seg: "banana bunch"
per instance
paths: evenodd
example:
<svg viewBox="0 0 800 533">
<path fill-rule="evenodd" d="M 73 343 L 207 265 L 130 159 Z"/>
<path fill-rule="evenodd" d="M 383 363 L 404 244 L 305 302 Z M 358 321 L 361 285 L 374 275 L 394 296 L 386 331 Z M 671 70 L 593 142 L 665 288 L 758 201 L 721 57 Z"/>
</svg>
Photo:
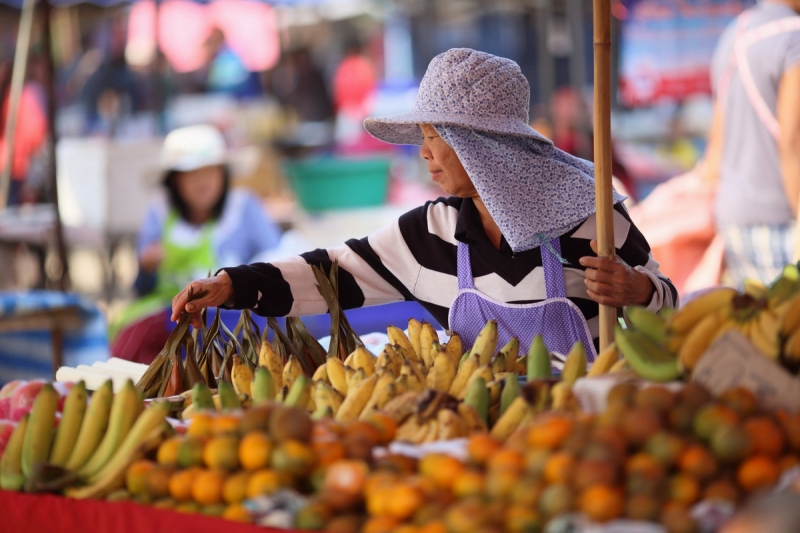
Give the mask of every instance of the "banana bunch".
<svg viewBox="0 0 800 533">
<path fill-rule="evenodd" d="M 410 391 L 395 397 L 382 409 L 398 423 L 396 440 L 410 443 L 419 444 L 441 440 L 447 440 L 465 437 L 475 432 L 486 431 L 486 424 L 476 409 L 466 402 L 460 402 L 444 392 L 429 389 L 423 392 Z"/>
<path fill-rule="evenodd" d="M 64 468 L 75 473 L 88 486 L 78 490 L 86 490 L 87 497 L 99 497 L 108 486 L 112 490 L 120 485 L 127 467 L 135 458 L 136 453 L 144 453 L 145 436 L 150 450 L 158 445 L 166 430 L 164 426 L 169 407 L 167 403 L 155 402 L 145 411 L 142 395 L 135 390 L 133 382 L 128 380 L 117 394 L 113 394 L 112 383 L 109 379 L 93 395 L 88 403 L 85 383 L 81 381 L 72 388 L 65 399 L 60 423 L 54 427 L 59 396 L 51 384 L 44 385 L 36 397 L 30 412 L 15 428 L 0 462 L 0 488 L 7 490 L 31 490 L 30 480 L 35 465 L 45 463 Z"/>
</svg>

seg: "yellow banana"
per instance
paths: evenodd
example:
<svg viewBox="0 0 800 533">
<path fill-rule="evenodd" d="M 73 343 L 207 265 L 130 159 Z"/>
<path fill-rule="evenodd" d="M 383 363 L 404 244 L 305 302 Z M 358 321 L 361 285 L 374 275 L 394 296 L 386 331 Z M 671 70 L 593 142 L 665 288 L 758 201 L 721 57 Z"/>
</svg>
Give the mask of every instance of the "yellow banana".
<svg viewBox="0 0 800 533">
<path fill-rule="evenodd" d="M 587 373 L 587 377 L 595 377 L 609 373 L 614 364 L 619 361 L 619 353 L 617 349 L 616 344 L 612 342 L 610 345 L 600 352 Z"/>
<path fill-rule="evenodd" d="M 416 391 L 420 392 L 425 389 L 425 384 L 418 379 L 412 363 L 405 361 L 401 369 L 401 374 L 399 378 L 405 378 L 405 384 L 409 391 Z"/>
<path fill-rule="evenodd" d="M 572 388 L 568 386 L 563 381 L 556 384 L 551 388 L 550 393 L 552 401 L 552 409 L 556 411 L 565 411 L 576 412 L 580 411 L 580 406 L 573 392 Z"/>
<path fill-rule="evenodd" d="M 764 283 L 759 280 L 751 278 L 746 278 L 743 283 L 745 295 L 746 294 L 750 295 L 757 299 L 762 299 L 767 297 L 768 293 L 768 287 Z"/>
<path fill-rule="evenodd" d="M 358 419 L 360 414 L 368 403 L 379 378 L 377 374 L 374 374 L 361 380 L 351 388 L 341 405 L 336 415 L 335 419 L 340 422 L 350 422 Z M 361 369 L 357 372 L 364 372 Z"/>
<path fill-rule="evenodd" d="M 496 320 L 489 320 L 479 334 L 472 348 L 471 353 L 479 356 L 481 366 L 490 363 L 493 356 L 497 348 L 498 335 L 497 324 Z"/>
<path fill-rule="evenodd" d="M 359 416 L 360 419 L 365 419 L 373 412 L 380 410 L 394 398 L 396 394 L 396 387 L 393 381 L 381 384 L 382 378 L 379 378 L 370 398 Z"/>
<path fill-rule="evenodd" d="M 369 376 L 375 372 L 375 358 L 364 346 L 359 346 L 353 353 L 352 365 L 355 370 L 363 369 L 366 375 Z"/>
<path fill-rule="evenodd" d="M 421 440 L 420 443 L 428 443 L 436 441 L 438 437 L 439 433 L 439 424 L 438 419 L 434 419 L 426 422 L 427 431 L 425 435 Z"/>
<path fill-rule="evenodd" d="M 566 358 L 560 380 L 570 387 L 580 378 L 585 376 L 587 372 L 587 364 L 585 347 L 581 341 L 576 341 Z"/>
<path fill-rule="evenodd" d="M 332 387 L 323 381 L 315 381 L 314 397 L 317 412 L 321 409 L 330 409 L 333 417 L 337 413 L 343 401 L 342 396 Z"/>
<path fill-rule="evenodd" d="M 231 374 L 231 380 L 237 394 L 244 394 L 251 395 L 251 383 L 253 379 L 253 373 L 242 360 L 240 356 L 237 355 L 233 357 L 233 364 Z"/>
<path fill-rule="evenodd" d="M 770 311 L 765 309 L 760 312 L 758 319 L 753 321 L 752 327 L 750 333 L 750 338 L 754 346 L 764 355 L 776 361 L 780 354 L 779 323 L 777 317 Z"/>
<path fill-rule="evenodd" d="M 332 386 L 338 393 L 344 397 L 347 393 L 347 377 L 345 368 L 343 362 L 338 357 L 332 356 L 328 356 L 326 364 L 326 369 L 328 377 Z"/>
<path fill-rule="evenodd" d="M 698 326 L 700 321 L 705 318 L 721 309 L 729 309 L 733 298 L 738 292 L 731 288 L 718 288 L 706 293 L 691 301 L 674 313 L 669 320 L 668 328 L 671 333 L 681 335 L 686 334 L 696 326 Z"/>
<path fill-rule="evenodd" d="M 460 336 L 454 332 L 448 341 L 445 346 L 446 351 L 456 365 L 458 365 L 460 359 L 463 354 L 463 347 Z"/>
<path fill-rule="evenodd" d="M 324 363 L 318 367 L 315 371 L 312 377 L 312 381 L 316 382 L 317 381 L 324 381 L 330 383 L 327 373 L 327 363 Z"/>
<path fill-rule="evenodd" d="M 395 380 L 395 387 L 396 397 L 406 393 L 410 391 L 408 377 L 407 375 L 400 375 Z"/>
<path fill-rule="evenodd" d="M 506 372 L 506 364 L 507 359 L 506 354 L 500 351 L 491 362 L 492 371 L 494 375 Z"/>
<path fill-rule="evenodd" d="M 294 382 L 299 376 L 303 374 L 302 367 L 297 358 L 292 354 L 283 369 L 282 374 L 282 385 L 290 390 Z"/>
<path fill-rule="evenodd" d="M 411 317 L 408 322 L 408 337 L 415 353 L 417 361 L 422 361 L 421 336 L 422 324 L 417 320 Z"/>
<path fill-rule="evenodd" d="M 57 466 L 64 466 L 70 455 L 76 443 L 87 405 L 87 394 L 85 382 L 81 380 L 68 392 L 62 411 L 62 417 L 56 432 L 55 438 L 48 462 Z"/>
<path fill-rule="evenodd" d="M 23 474 L 21 462 L 26 430 L 29 422 L 30 413 L 26 413 L 13 430 L 0 460 L 0 488 L 4 490 L 14 491 L 18 491 L 22 489 L 27 477 Z"/>
<path fill-rule="evenodd" d="M 445 352 L 438 352 L 433 361 L 433 365 L 427 376 L 427 387 L 431 389 L 447 393 L 455 378 L 457 370 L 449 355 Z"/>
<path fill-rule="evenodd" d="M 438 344 L 438 335 L 432 325 L 427 322 L 423 322 L 420 333 L 420 344 L 421 358 L 425 364 L 425 368 L 429 370 L 432 368 L 435 355 L 432 351 L 433 342 L 436 341 Z"/>
<path fill-rule="evenodd" d="M 518 397 L 500 417 L 494 426 L 491 430 L 491 435 L 501 441 L 505 441 L 518 427 L 527 414 L 532 410 L 524 398 Z"/>
<path fill-rule="evenodd" d="M 469 434 L 464 420 L 455 412 L 449 409 L 440 409 L 437 413 L 438 428 L 439 432 L 437 436 L 437 440 L 451 440 L 467 436 Z"/>
<path fill-rule="evenodd" d="M 394 362 L 388 352 L 384 349 L 378 357 L 375 365 L 376 371 L 379 371 L 389 369 L 394 373 L 399 373 L 399 369 L 395 369 Z"/>
<path fill-rule="evenodd" d="M 724 308 L 720 308 L 713 312 L 709 315 L 702 318 L 699 322 L 688 334 L 684 342 L 678 355 L 678 362 L 680 367 L 685 371 L 691 372 L 694 368 L 700 359 L 719 334 L 735 326 L 729 316 L 728 310 Z"/>
<path fill-rule="evenodd" d="M 463 402 L 459 403 L 457 408 L 459 417 L 461 418 L 465 425 L 469 434 L 487 431 L 487 426 L 485 421 L 481 420 L 480 416 L 475 408 Z"/>
<path fill-rule="evenodd" d="M 366 373 L 363 369 L 360 369 L 353 371 L 348 367 L 346 365 L 345 369 L 348 375 L 348 393 L 352 389 L 359 383 L 368 377 Z"/>
<path fill-rule="evenodd" d="M 270 343 L 265 340 L 261 345 L 259 356 L 259 365 L 267 368 L 271 373 L 275 386 L 276 390 L 280 390 L 283 386 L 283 382 L 282 378 L 284 365 L 283 365 L 279 356 L 273 349 Z"/>
<path fill-rule="evenodd" d="M 482 378 L 486 384 L 493 381 L 493 376 L 491 366 L 487 364 L 479 367 L 471 374 L 466 383 L 456 395 L 456 398 L 461 400 L 465 398 L 469 389 L 470 384 L 477 379 Z"/>
<path fill-rule="evenodd" d="M 674 354 L 678 354 L 679 353 L 687 335 L 685 334 L 681 335 L 675 334 L 668 334 L 667 338 L 665 342 L 665 346 L 668 351 Z"/>
<path fill-rule="evenodd" d="M 785 338 L 787 338 L 800 328 L 800 294 L 798 294 L 784 304 L 782 311 L 781 335 Z"/>
<path fill-rule="evenodd" d="M 92 394 L 89 405 L 84 416 L 76 442 L 67 462 L 66 460 L 65 468 L 76 471 L 82 467 L 95 452 L 106 431 L 109 421 L 109 416 L 114 396 L 111 380 L 107 380 Z"/>
<path fill-rule="evenodd" d="M 56 412 L 60 395 L 48 382 L 42 388 L 35 398 L 30 412 L 30 416 L 24 438 L 21 459 L 21 472 L 27 479 L 35 463 L 45 463 L 48 459 L 51 445 Z"/>
<path fill-rule="evenodd" d="M 505 355 L 505 367 L 504 372 L 515 372 L 516 368 L 516 363 L 519 356 L 519 341 L 516 337 L 512 337 L 509 341 L 499 352 Z"/>
<path fill-rule="evenodd" d="M 629 369 L 627 362 L 624 358 L 620 358 L 610 369 L 608 373 L 612 374 L 624 371 Z"/>
<path fill-rule="evenodd" d="M 405 352 L 404 356 L 415 360 L 419 359 L 413 345 L 402 329 L 390 325 L 387 329 L 387 334 L 391 344 L 400 346 Z"/>
<path fill-rule="evenodd" d="M 470 377 L 475 370 L 479 368 L 480 364 L 480 358 L 476 353 L 475 355 L 471 355 L 458 367 L 457 372 L 448 392 L 452 396 L 456 396 L 465 388 Z"/>
</svg>

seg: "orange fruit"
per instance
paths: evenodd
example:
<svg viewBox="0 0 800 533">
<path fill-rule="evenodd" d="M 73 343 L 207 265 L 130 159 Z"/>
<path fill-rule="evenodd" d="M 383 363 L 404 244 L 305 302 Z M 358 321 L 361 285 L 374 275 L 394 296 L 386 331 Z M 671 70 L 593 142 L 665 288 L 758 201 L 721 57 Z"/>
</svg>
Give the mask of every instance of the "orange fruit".
<svg viewBox="0 0 800 533">
<path fill-rule="evenodd" d="M 622 516 L 625 508 L 625 503 L 623 495 L 619 489 L 608 485 L 597 484 L 591 486 L 582 493 L 579 502 L 579 508 L 592 521 L 601 523 L 609 521 Z"/>
<path fill-rule="evenodd" d="M 492 454 L 487 463 L 487 470 L 494 470 L 509 469 L 521 472 L 525 469 L 525 459 L 523 453 L 508 449 L 501 449 Z"/>
<path fill-rule="evenodd" d="M 708 449 L 701 445 L 697 444 L 691 444 L 685 448 L 678 458 L 678 464 L 681 471 L 691 475 L 702 481 L 709 479 L 714 476 L 718 468 L 718 463 L 714 455 Z"/>
<path fill-rule="evenodd" d="M 221 414 L 214 417 L 212 425 L 212 431 L 213 435 L 238 435 L 239 431 L 240 417 L 232 414 Z"/>
<path fill-rule="evenodd" d="M 486 479 L 486 492 L 490 499 L 497 500 L 504 500 L 512 495 L 521 477 L 521 473 L 510 469 L 498 469 L 488 472 Z"/>
<path fill-rule="evenodd" d="M 487 433 L 478 433 L 470 436 L 467 446 L 467 451 L 470 461 L 478 465 L 485 465 L 489 459 L 503 446 L 502 442 L 496 439 Z"/>
<path fill-rule="evenodd" d="M 161 443 L 158 449 L 156 459 L 158 464 L 166 466 L 177 466 L 178 462 L 178 452 L 182 439 L 180 436 L 174 436 Z"/>
<path fill-rule="evenodd" d="M 240 504 L 231 504 L 226 507 L 222 514 L 222 518 L 235 521 L 242 522 L 251 522 L 251 518 L 249 512 Z"/>
<path fill-rule="evenodd" d="M 779 426 L 771 419 L 765 416 L 760 416 L 747 419 L 743 426 L 750 438 L 751 446 L 750 454 L 757 455 L 761 454 L 776 458 L 780 456 L 785 446 L 785 437 Z"/>
<path fill-rule="evenodd" d="M 391 485 L 397 481 L 398 477 L 396 473 L 388 471 L 380 471 L 380 470 L 370 474 L 364 484 L 364 493 L 367 494 L 386 486 Z"/>
<path fill-rule="evenodd" d="M 317 465 L 321 467 L 327 467 L 346 457 L 346 450 L 344 445 L 338 440 L 333 440 L 328 442 L 318 441 L 312 441 L 312 449 L 316 457 Z"/>
<path fill-rule="evenodd" d="M 126 471 L 126 489 L 133 495 L 144 495 L 148 494 L 148 487 L 147 482 L 149 473 L 152 469 L 156 468 L 156 464 L 151 461 L 145 460 L 138 460 L 131 464 Z"/>
<path fill-rule="evenodd" d="M 206 444 L 203 450 L 203 460 L 206 466 L 212 469 L 233 470 L 237 469 L 239 465 L 239 459 L 238 455 L 239 443 L 238 439 L 234 436 L 230 435 L 222 435 L 211 438 Z"/>
<path fill-rule="evenodd" d="M 222 498 L 225 503 L 230 504 L 239 503 L 247 498 L 247 486 L 251 474 L 248 472 L 240 471 L 232 474 L 225 479 L 222 490 Z"/>
<path fill-rule="evenodd" d="M 344 435 L 346 439 L 366 439 L 373 447 L 379 445 L 382 440 L 382 435 L 380 429 L 375 425 L 365 421 L 358 420 L 348 424 L 345 428 L 345 433 Z"/>
<path fill-rule="evenodd" d="M 691 505 L 700 499 L 701 493 L 701 488 L 699 483 L 696 478 L 689 474 L 684 473 L 680 473 L 671 477 L 668 484 L 668 488 L 671 500 L 689 505 Z"/>
<path fill-rule="evenodd" d="M 309 474 L 315 465 L 316 458 L 313 451 L 310 446 L 299 441 L 290 439 L 282 442 L 273 449 L 271 456 L 271 464 L 274 469 L 278 471 L 292 476 L 299 477 Z"/>
<path fill-rule="evenodd" d="M 331 502 L 335 508 L 340 509 L 347 508 L 361 500 L 369 471 L 367 464 L 361 461 L 349 460 L 342 460 L 330 466 L 327 470 L 324 481 L 324 491 L 336 500 Z"/>
<path fill-rule="evenodd" d="M 457 475 L 463 470 L 464 466 L 460 461 L 450 456 L 443 454 L 435 453 L 425 456 L 419 463 L 419 471 L 421 475 L 433 481 L 436 486 L 443 489 L 450 489 L 452 486 Z"/>
<path fill-rule="evenodd" d="M 706 487 L 703 496 L 702 500 L 718 500 L 727 501 L 735 505 L 739 499 L 739 492 L 734 483 L 726 480 L 720 480 L 713 482 Z"/>
<path fill-rule="evenodd" d="M 418 489 L 407 484 L 400 484 L 388 490 L 389 490 L 388 500 L 386 504 L 386 515 L 401 521 L 405 520 L 413 515 L 422 505 L 425 501 L 423 495 Z"/>
<path fill-rule="evenodd" d="M 239 443 L 238 452 L 238 456 L 239 462 L 244 469 L 253 471 L 268 467 L 273 446 L 271 440 L 265 431 L 254 431 L 245 435 Z"/>
<path fill-rule="evenodd" d="M 169 497 L 169 481 L 175 470 L 171 467 L 158 465 L 154 468 L 149 470 L 147 474 L 147 492 L 153 499 Z"/>
<path fill-rule="evenodd" d="M 379 439 L 378 444 L 386 446 L 393 441 L 397 430 L 397 423 L 393 418 L 385 413 L 379 412 L 374 412 L 367 416 L 366 421 L 378 429 Z"/>
<path fill-rule="evenodd" d="M 168 483 L 168 487 L 170 495 L 173 499 L 179 502 L 187 502 L 191 500 L 192 496 L 192 486 L 196 477 L 202 472 L 202 469 L 194 467 L 188 469 L 175 472 L 171 477 Z"/>
<path fill-rule="evenodd" d="M 187 435 L 201 438 L 208 438 L 213 435 L 214 417 L 211 413 L 205 412 L 199 412 L 192 418 L 186 432 Z"/>
<path fill-rule="evenodd" d="M 441 520 L 433 520 L 423 525 L 418 528 L 418 533 L 447 533 L 447 529 L 444 524 Z"/>
<path fill-rule="evenodd" d="M 563 417 L 554 416 L 545 418 L 539 420 L 532 425 L 528 431 L 528 444 L 532 447 L 553 450 L 559 447 L 572 433 L 573 424 L 571 420 Z"/>
<path fill-rule="evenodd" d="M 361 529 L 361 533 L 393 533 L 399 524 L 398 520 L 384 516 L 373 516 L 365 522 Z"/>
<path fill-rule="evenodd" d="M 247 498 L 254 498 L 261 495 L 270 495 L 286 485 L 285 480 L 277 471 L 268 469 L 263 469 L 252 473 L 247 482 L 246 491 Z"/>
<path fill-rule="evenodd" d="M 312 426 L 312 431 L 311 442 L 326 442 L 338 440 L 343 434 L 344 428 L 334 420 L 328 418 L 324 418 L 319 420 L 314 420 Z"/>
<path fill-rule="evenodd" d="M 191 491 L 194 501 L 201 505 L 213 505 L 221 503 L 223 499 L 223 487 L 226 477 L 226 473 L 220 470 L 206 470 L 197 475 L 193 481 Z"/>
<path fill-rule="evenodd" d="M 476 470 L 465 468 L 457 474 L 452 486 L 453 493 L 457 498 L 462 499 L 471 496 L 479 496 L 484 493 L 486 486 L 486 478 L 484 474 Z"/>
<path fill-rule="evenodd" d="M 740 418 L 736 411 L 726 405 L 718 404 L 704 406 L 695 416 L 693 422 L 693 428 L 696 435 L 700 438 L 707 441 L 718 427 L 725 424 L 733 425 L 738 423 Z"/>
<path fill-rule="evenodd" d="M 382 517 L 387 515 L 388 502 L 393 486 L 387 485 L 379 485 L 369 492 L 365 492 L 366 508 L 369 515 Z"/>
<path fill-rule="evenodd" d="M 665 474 L 663 465 L 653 457 L 645 453 L 640 452 L 628 458 L 626 465 L 626 471 L 628 476 L 638 475 L 649 480 L 662 480 Z"/>
<path fill-rule="evenodd" d="M 549 483 L 554 484 L 561 483 L 566 484 L 571 481 L 575 469 L 576 463 L 575 457 L 570 452 L 557 452 L 550 457 L 545 464 L 544 475 L 544 479 Z"/>
<path fill-rule="evenodd" d="M 543 523 L 543 521 L 535 506 L 524 506 L 517 504 L 509 507 L 504 514 L 504 519 L 505 531 L 512 533 L 525 533 L 529 532 L 540 531 Z"/>
<path fill-rule="evenodd" d="M 741 488 L 749 492 L 771 487 L 776 484 L 780 476 L 780 470 L 778 466 L 771 457 L 764 455 L 757 455 L 744 460 L 737 471 L 737 480 Z"/>
</svg>

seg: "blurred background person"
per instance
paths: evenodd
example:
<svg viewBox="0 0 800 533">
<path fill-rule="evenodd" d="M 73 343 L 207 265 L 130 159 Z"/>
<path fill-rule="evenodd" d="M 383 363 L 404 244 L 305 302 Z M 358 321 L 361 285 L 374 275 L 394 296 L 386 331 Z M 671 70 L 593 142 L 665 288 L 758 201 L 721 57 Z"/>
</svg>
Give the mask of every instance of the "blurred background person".
<svg viewBox="0 0 800 533">
<path fill-rule="evenodd" d="M 11 165 L 11 179 L 9 185 L 7 206 L 19 205 L 23 200 L 32 201 L 34 195 L 29 190 L 27 180 L 32 161 L 42 148 L 47 135 L 48 125 L 42 94 L 42 89 L 30 80 L 25 82 L 19 104 Z M 8 111 L 12 71 L 12 61 L 6 61 L 0 64 L 0 102 L 2 102 L 2 113 L 0 113 L 0 168 L 4 168 L 9 162 L 5 160 L 5 129 L 8 118 Z"/>
<path fill-rule="evenodd" d="M 262 92 L 258 74 L 248 71 L 242 60 L 231 47 L 227 45 L 224 32 L 215 26 L 203 46 L 208 61 L 206 85 L 206 91 L 214 93 L 221 93 L 240 98 L 253 97 L 259 96 Z"/>
<path fill-rule="evenodd" d="M 110 334 L 113 356 L 149 363 L 163 347 L 169 334 L 166 311 L 174 295 L 189 281 L 215 271 L 223 265 L 249 261 L 258 254 L 276 246 L 280 238 L 280 229 L 265 212 L 257 199 L 248 192 L 231 189 L 226 146 L 222 135 L 214 126 L 201 125 L 181 128 L 171 132 L 165 140 L 161 159 L 166 197 L 149 208 L 140 231 L 138 242 L 139 274 L 135 285 L 140 299 L 131 304 L 111 326 Z"/>
<path fill-rule="evenodd" d="M 781 23 L 800 20 L 800 0 L 773 0 L 760 2 L 737 17 L 728 27 L 717 45 L 711 71 L 715 95 L 715 105 L 707 151 L 707 179 L 718 184 L 715 211 L 716 226 L 724 239 L 726 268 L 734 285 L 742 286 L 746 277 L 769 284 L 793 258 L 797 207 L 800 196 L 800 28 L 792 29 L 791 23 L 782 26 L 791 31 L 780 31 Z M 756 31 L 778 30 L 772 36 L 751 43 Z"/>
</svg>

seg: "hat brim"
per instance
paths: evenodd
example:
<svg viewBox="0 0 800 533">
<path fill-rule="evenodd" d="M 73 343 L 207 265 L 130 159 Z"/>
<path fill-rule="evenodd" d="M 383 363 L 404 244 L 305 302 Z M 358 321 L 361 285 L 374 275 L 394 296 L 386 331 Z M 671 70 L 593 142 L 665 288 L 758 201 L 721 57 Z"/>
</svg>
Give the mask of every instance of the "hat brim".
<svg viewBox="0 0 800 533">
<path fill-rule="evenodd" d="M 364 127 L 369 134 L 382 141 L 393 144 L 412 145 L 421 145 L 423 140 L 422 133 L 417 124 L 448 125 L 465 127 L 480 131 L 526 137 L 552 145 L 552 141 L 541 134 L 524 122 L 503 117 L 479 117 L 457 114 L 448 114 L 428 112 L 410 112 L 378 118 L 367 118 L 364 122 Z"/>
</svg>

